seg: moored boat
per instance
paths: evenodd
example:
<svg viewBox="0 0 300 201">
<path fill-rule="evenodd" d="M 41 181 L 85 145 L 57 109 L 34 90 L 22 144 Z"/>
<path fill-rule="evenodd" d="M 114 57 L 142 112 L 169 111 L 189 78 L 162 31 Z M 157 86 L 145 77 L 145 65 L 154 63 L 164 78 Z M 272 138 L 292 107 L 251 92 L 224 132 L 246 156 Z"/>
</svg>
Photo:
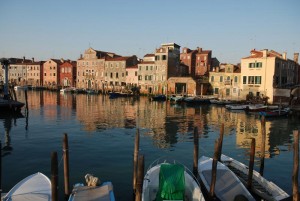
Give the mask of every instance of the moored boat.
<svg viewBox="0 0 300 201">
<path fill-rule="evenodd" d="M 170 101 L 175 103 L 182 102 L 184 100 L 184 96 L 180 95 L 173 95 L 170 97 Z"/>
<path fill-rule="evenodd" d="M 261 111 L 258 113 L 262 116 L 269 117 L 273 117 L 288 116 L 290 112 L 290 109 L 288 108 L 283 108 L 281 109 L 271 110 Z"/>
<path fill-rule="evenodd" d="M 48 177 L 43 174 L 39 172 L 34 174 L 33 174 L 25 178 L 18 183 L 4 196 L 3 201 L 20 200 L 25 200 L 46 201 L 51 201 L 51 182 Z"/>
<path fill-rule="evenodd" d="M 271 110 L 277 109 L 280 107 L 277 105 L 272 105 L 256 104 L 250 104 L 246 107 L 246 111 L 253 112 L 258 112 L 262 111 Z"/>
<path fill-rule="evenodd" d="M 156 95 L 152 97 L 151 98 L 152 101 L 166 101 L 166 96 L 162 94 L 157 94 L 159 95 Z"/>
<path fill-rule="evenodd" d="M 239 179 L 228 167 L 223 164 L 219 162 L 217 162 L 217 171 L 216 176 L 215 191 L 214 191 L 216 196 L 219 200 L 224 201 L 235 200 L 235 198 L 241 197 L 249 201 L 255 201 L 255 200 L 248 190 L 246 188 Z M 210 190 L 210 186 L 212 178 L 212 164 L 213 160 L 214 159 L 203 156 L 198 160 L 198 172 L 200 176 L 202 182 L 205 188 L 209 193 Z"/>
<path fill-rule="evenodd" d="M 288 197 L 289 197 L 289 195 L 279 187 L 277 185 L 261 176 L 257 171 L 253 170 L 253 182 L 251 190 L 260 197 L 268 201 L 277 201 L 282 200 Z M 221 162 L 234 172 L 244 184 L 245 186 L 247 183 L 247 181 L 249 169 L 246 165 L 234 159 L 222 154 L 221 157 Z"/>
<path fill-rule="evenodd" d="M 165 200 L 177 200 L 200 201 L 205 201 L 204 197 L 200 189 L 199 185 L 193 177 L 189 173 L 187 168 L 180 164 L 176 163 L 170 163 L 165 162 L 161 163 L 157 163 L 156 165 L 152 166 L 148 169 L 144 178 L 143 187 L 142 197 L 142 201 Z"/>
<path fill-rule="evenodd" d="M 250 105 L 246 104 L 228 104 L 230 105 L 225 105 L 226 108 L 230 110 L 244 110 Z"/>
<path fill-rule="evenodd" d="M 108 181 L 102 183 L 102 184 L 98 185 L 98 178 L 93 176 L 89 174 L 88 173 L 85 177 L 87 184 L 86 186 L 82 183 L 75 184 L 73 188 L 72 192 L 69 197 L 68 201 L 96 201 L 94 200 L 101 201 L 115 201 L 115 197 L 114 195 L 112 182 Z"/>
<path fill-rule="evenodd" d="M 22 107 L 26 104 L 23 103 L 15 100 L 9 99 L 11 98 L 6 99 L 2 97 L 0 97 L 0 111 L 3 112 L 20 112 Z"/>
<path fill-rule="evenodd" d="M 186 97 L 184 98 L 184 102 L 188 103 L 189 104 L 202 104 L 200 103 L 204 104 L 211 103 L 209 98 L 205 98 L 197 96 L 189 96 L 191 97 Z"/>
</svg>

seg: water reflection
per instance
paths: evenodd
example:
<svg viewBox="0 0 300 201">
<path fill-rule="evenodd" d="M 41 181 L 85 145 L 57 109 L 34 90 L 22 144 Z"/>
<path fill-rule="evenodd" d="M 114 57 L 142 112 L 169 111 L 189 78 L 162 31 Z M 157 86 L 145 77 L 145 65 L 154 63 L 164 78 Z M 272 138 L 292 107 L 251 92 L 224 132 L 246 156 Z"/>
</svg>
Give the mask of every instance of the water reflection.
<svg viewBox="0 0 300 201">
<path fill-rule="evenodd" d="M 200 138 L 216 138 L 219 134 L 221 124 L 224 124 L 224 132 L 225 136 L 233 136 L 231 146 L 236 146 L 240 149 L 250 149 L 250 138 L 256 138 L 256 156 L 259 156 L 261 147 L 262 136 L 261 135 L 261 124 L 260 117 L 256 114 L 248 114 L 244 112 L 236 112 L 228 111 L 225 107 L 212 105 L 191 106 L 172 104 L 168 102 L 157 102 L 149 101 L 148 97 L 132 98 L 123 98 L 111 99 L 107 96 L 97 95 L 73 94 L 63 94 L 46 91 L 28 91 L 29 103 L 30 110 L 38 110 L 48 119 L 57 121 L 75 118 L 79 121 L 82 130 L 88 132 L 101 132 L 108 129 L 117 128 L 139 128 L 144 130 L 144 134 L 152 138 L 154 146 L 161 148 L 168 148 L 179 142 L 186 142 L 192 140 L 192 134 L 194 127 L 198 128 Z M 287 118 L 268 120 L 266 122 L 266 139 L 265 143 L 266 153 L 265 157 L 268 158 L 278 154 L 283 150 L 290 150 L 292 138 L 291 134 L 293 130 L 299 128 L 298 119 L 293 120 L 292 116 Z M 20 100 L 25 99 L 21 92 L 18 95 Z M 41 106 L 44 109 L 40 110 Z"/>
<path fill-rule="evenodd" d="M 13 148 L 11 145 L 11 141 L 10 132 L 13 126 L 17 126 L 17 119 L 22 118 L 24 118 L 24 115 L 20 113 L 15 113 L 11 114 L 7 113 L 0 113 L 0 121 L 3 122 L 4 132 L 5 132 L 4 137 L 4 145 L 2 145 L 2 155 L 3 157 L 7 155 L 11 154 L 12 150 L 13 152 Z"/>
</svg>

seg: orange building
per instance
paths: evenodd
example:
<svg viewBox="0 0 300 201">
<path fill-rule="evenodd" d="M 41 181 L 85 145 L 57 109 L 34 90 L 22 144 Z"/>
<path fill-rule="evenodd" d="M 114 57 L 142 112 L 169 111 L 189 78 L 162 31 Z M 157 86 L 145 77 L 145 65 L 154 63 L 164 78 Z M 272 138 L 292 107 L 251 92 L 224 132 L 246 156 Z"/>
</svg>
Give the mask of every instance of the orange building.
<svg viewBox="0 0 300 201">
<path fill-rule="evenodd" d="M 44 63 L 43 66 L 43 70 L 44 70 L 43 74 L 43 78 L 44 86 L 54 88 L 60 87 L 60 78 L 59 74 L 60 70 L 60 66 L 64 61 L 63 59 L 59 60 L 60 59 L 50 59 Z"/>
</svg>

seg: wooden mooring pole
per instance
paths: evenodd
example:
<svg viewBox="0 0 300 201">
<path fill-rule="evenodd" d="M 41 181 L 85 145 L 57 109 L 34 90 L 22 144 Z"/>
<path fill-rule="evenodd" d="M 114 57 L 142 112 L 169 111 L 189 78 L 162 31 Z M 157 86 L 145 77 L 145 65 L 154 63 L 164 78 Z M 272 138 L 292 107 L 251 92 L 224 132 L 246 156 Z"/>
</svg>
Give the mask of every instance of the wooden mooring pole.
<svg viewBox="0 0 300 201">
<path fill-rule="evenodd" d="M 70 193 L 69 182 L 69 151 L 68 140 L 68 136 L 65 132 L 63 140 L 63 152 L 64 168 L 64 185 L 65 197 L 69 197 Z"/>
<path fill-rule="evenodd" d="M 0 197 L 1 199 L 2 189 L 2 144 L 0 140 Z"/>
<path fill-rule="evenodd" d="M 52 197 L 52 201 L 58 201 L 58 167 L 57 152 L 52 152 L 51 157 L 51 189 Z"/>
<path fill-rule="evenodd" d="M 139 130 L 138 128 L 136 131 L 135 141 L 134 152 L 133 174 L 133 190 L 134 194 L 136 190 L 137 176 L 138 163 L 139 147 L 139 143 L 140 139 Z"/>
<path fill-rule="evenodd" d="M 28 102 L 27 89 L 25 91 L 25 101 L 26 109 L 26 113 L 28 113 Z"/>
<path fill-rule="evenodd" d="M 213 199 L 214 197 L 215 186 L 217 175 L 217 165 L 219 156 L 219 152 L 218 154 L 220 147 L 219 149 L 220 143 L 218 138 L 215 142 L 214 150 L 214 154 L 212 164 L 212 174 L 210 188 L 209 195 L 210 199 Z"/>
<path fill-rule="evenodd" d="M 194 143 L 193 158 L 193 173 L 195 177 L 196 178 L 197 178 L 198 172 L 198 166 L 199 150 L 199 140 L 198 129 L 196 126 L 194 129 Z"/>
<path fill-rule="evenodd" d="M 266 133 L 265 121 L 265 117 L 263 115 L 261 118 L 261 133 L 262 137 L 261 142 L 261 147 L 260 162 L 260 175 L 263 176 L 264 168 L 265 151 L 265 147 Z"/>
<path fill-rule="evenodd" d="M 135 197 L 135 201 L 141 201 L 142 199 L 143 182 L 144 180 L 144 155 L 140 155 L 138 159 L 138 163 L 137 180 L 136 193 Z"/>
<path fill-rule="evenodd" d="M 251 189 L 252 185 L 252 181 L 253 173 L 254 164 L 255 148 L 255 140 L 256 139 L 252 138 L 251 143 L 250 157 L 249 166 L 249 170 L 247 184 L 247 188 L 250 189 Z"/>
<path fill-rule="evenodd" d="M 293 182 L 293 188 L 292 186 L 293 192 L 293 201 L 299 201 L 299 194 L 298 181 L 299 163 L 299 130 L 295 130 L 294 132 L 293 130 L 294 142 L 294 153 L 293 162 L 294 160 L 293 169 L 293 174 L 292 178 Z"/>
<path fill-rule="evenodd" d="M 224 130 L 224 123 L 222 123 L 220 130 L 219 144 L 218 157 L 218 161 L 221 161 L 222 147 L 223 142 Z"/>
</svg>

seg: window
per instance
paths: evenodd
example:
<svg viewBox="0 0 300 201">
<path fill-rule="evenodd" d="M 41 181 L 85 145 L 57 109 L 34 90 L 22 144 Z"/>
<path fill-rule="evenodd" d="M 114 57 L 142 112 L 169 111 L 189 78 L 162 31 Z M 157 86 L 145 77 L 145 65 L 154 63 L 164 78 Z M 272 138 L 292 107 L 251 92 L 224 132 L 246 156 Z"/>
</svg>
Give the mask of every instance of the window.
<svg viewBox="0 0 300 201">
<path fill-rule="evenodd" d="M 45 72 L 44 75 L 45 76 L 47 76 Z"/>
<path fill-rule="evenodd" d="M 214 90 L 214 94 L 218 94 L 219 92 L 219 88 L 215 88 Z"/>
<path fill-rule="evenodd" d="M 249 76 L 248 79 L 248 84 L 254 84 L 254 76 Z"/>
<path fill-rule="evenodd" d="M 111 73 L 110 76 L 110 78 L 113 78 L 113 73 Z"/>
<path fill-rule="evenodd" d="M 255 84 L 261 84 L 261 76 L 255 76 Z"/>
<path fill-rule="evenodd" d="M 226 88 L 226 94 L 227 96 L 230 95 L 230 88 Z"/>
<path fill-rule="evenodd" d="M 256 68 L 261 68 L 262 66 L 262 62 L 257 62 L 256 64 Z"/>
<path fill-rule="evenodd" d="M 261 68 L 262 66 L 262 62 L 257 62 L 253 63 L 249 63 L 249 68 Z"/>
<path fill-rule="evenodd" d="M 118 78 L 118 73 L 116 73 L 116 78 Z"/>
<path fill-rule="evenodd" d="M 247 84 L 247 76 L 243 76 L 243 84 Z"/>
<path fill-rule="evenodd" d="M 214 76 L 211 76 L 211 82 L 214 82 Z"/>
<path fill-rule="evenodd" d="M 128 71 L 126 71 L 126 76 L 128 76 Z"/>
<path fill-rule="evenodd" d="M 238 77 L 236 75 L 234 78 L 234 82 L 237 83 L 238 81 Z"/>
<path fill-rule="evenodd" d="M 146 70 L 148 70 L 148 66 L 146 66 Z"/>
<path fill-rule="evenodd" d="M 135 76 L 137 76 L 137 71 L 135 71 Z"/>
<path fill-rule="evenodd" d="M 223 76 L 220 76 L 220 82 L 223 82 Z"/>
<path fill-rule="evenodd" d="M 166 55 L 162 55 L 162 60 L 166 60 L 167 59 Z"/>
</svg>

